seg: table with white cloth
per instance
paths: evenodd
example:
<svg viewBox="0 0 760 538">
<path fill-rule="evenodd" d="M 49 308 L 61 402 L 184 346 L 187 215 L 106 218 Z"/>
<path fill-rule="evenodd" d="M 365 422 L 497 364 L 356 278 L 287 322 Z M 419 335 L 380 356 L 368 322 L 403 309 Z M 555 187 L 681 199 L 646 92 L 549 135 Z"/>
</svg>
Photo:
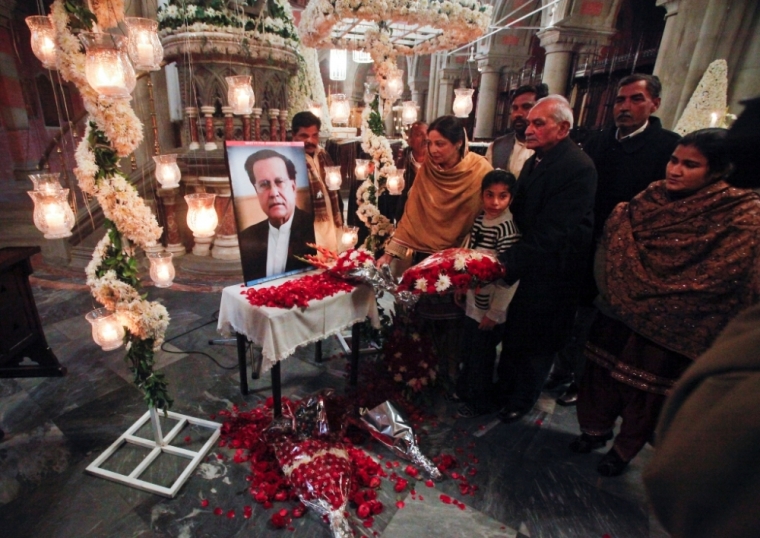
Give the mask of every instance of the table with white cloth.
<svg viewBox="0 0 760 538">
<path fill-rule="evenodd" d="M 375 327 L 379 327 L 379 317 L 374 292 L 368 285 L 358 285 L 350 292 L 342 291 L 330 297 L 310 301 L 306 308 L 295 307 L 290 309 L 250 305 L 245 293 L 248 288 L 243 285 L 233 285 L 223 289 L 217 329 L 222 335 L 235 333 L 237 340 L 241 393 L 248 394 L 247 377 L 246 350 L 249 341 L 261 347 L 262 362 L 261 371 L 271 370 L 273 395 L 275 402 L 275 414 L 279 416 L 281 409 L 280 361 L 287 358 L 299 347 L 339 333 L 348 326 L 352 326 L 351 365 L 350 384 L 356 386 L 359 353 L 360 325 L 368 316 Z M 288 280 L 304 276 L 296 275 L 263 283 L 252 287 L 259 289 L 280 285 Z"/>
</svg>

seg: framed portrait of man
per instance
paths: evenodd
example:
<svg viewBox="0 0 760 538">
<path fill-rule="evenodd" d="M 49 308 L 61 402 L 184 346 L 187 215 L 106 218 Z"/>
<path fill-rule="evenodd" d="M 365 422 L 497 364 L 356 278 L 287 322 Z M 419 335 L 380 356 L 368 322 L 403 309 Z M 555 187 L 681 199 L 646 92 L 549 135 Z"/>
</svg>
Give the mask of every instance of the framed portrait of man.
<svg viewBox="0 0 760 538">
<path fill-rule="evenodd" d="M 248 285 L 311 269 L 309 265 L 298 258 L 315 251 L 306 244 L 315 242 L 314 224 L 304 148 L 303 142 L 252 142 L 226 141 L 225 147 L 236 221 L 244 280 Z"/>
</svg>

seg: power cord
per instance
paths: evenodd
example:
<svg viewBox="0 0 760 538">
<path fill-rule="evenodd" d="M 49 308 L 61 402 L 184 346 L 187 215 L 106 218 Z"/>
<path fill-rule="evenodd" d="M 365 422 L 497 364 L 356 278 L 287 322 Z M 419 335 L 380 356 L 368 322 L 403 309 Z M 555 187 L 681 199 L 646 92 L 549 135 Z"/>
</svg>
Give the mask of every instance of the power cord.
<svg viewBox="0 0 760 538">
<path fill-rule="evenodd" d="M 219 310 L 216 310 L 212 315 L 212 319 L 209 321 L 175 336 L 169 339 L 165 340 L 160 349 L 165 352 L 176 354 L 197 354 L 205 356 L 220 368 L 222 369 L 229 370 L 237 369 L 238 365 L 237 363 L 232 366 L 225 366 L 221 364 L 212 356 L 205 352 L 194 350 L 184 350 L 176 351 L 164 348 L 167 344 L 177 339 L 187 335 L 208 325 L 217 322 Z"/>
</svg>

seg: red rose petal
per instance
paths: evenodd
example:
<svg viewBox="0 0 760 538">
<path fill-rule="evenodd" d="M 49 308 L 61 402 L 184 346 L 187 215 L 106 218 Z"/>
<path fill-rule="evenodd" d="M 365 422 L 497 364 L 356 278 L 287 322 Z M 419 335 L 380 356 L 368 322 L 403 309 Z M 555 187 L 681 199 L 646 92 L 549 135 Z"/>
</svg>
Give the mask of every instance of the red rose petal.
<svg viewBox="0 0 760 538">
<path fill-rule="evenodd" d="M 396 502 L 396 505 L 398 509 L 401 509 L 405 507 L 405 504 L 403 500 L 400 500 Z"/>
<path fill-rule="evenodd" d="M 205 508 L 209 506 L 209 501 L 207 499 L 203 499 L 202 501 L 201 499 L 201 505 L 204 509 Z"/>
<path fill-rule="evenodd" d="M 214 509 L 214 514 L 218 516 L 222 515 L 223 511 L 220 507 L 218 507 Z"/>
<path fill-rule="evenodd" d="M 227 517 L 231 519 L 234 518 L 235 518 L 235 511 L 233 510 L 229 510 L 227 513 Z"/>
<path fill-rule="evenodd" d="M 442 503 L 443 502 L 445 504 L 450 504 L 453 502 L 452 501 L 451 497 L 445 494 L 441 494 L 439 497 Z"/>
<path fill-rule="evenodd" d="M 433 480 L 429 479 L 427 481 L 426 479 L 425 485 L 430 488 L 434 487 L 434 483 Z"/>
</svg>

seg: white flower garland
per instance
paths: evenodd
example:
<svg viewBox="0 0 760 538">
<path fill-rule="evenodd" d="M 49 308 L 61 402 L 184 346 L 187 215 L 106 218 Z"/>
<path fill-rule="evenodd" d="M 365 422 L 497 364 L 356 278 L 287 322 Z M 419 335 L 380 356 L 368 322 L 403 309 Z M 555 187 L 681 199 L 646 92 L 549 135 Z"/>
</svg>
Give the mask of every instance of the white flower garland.
<svg viewBox="0 0 760 538">
<path fill-rule="evenodd" d="M 108 138 L 115 152 L 122 157 L 130 155 L 143 140 L 142 124 L 126 100 L 100 100 L 87 81 L 85 75 L 85 55 L 78 40 L 68 29 L 69 17 L 62 0 L 55 0 L 51 8 L 51 17 L 56 30 L 56 39 L 60 52 L 57 56 L 57 67 L 64 79 L 74 83 L 82 96 L 86 109 L 97 126 Z M 74 171 L 82 191 L 96 197 L 106 217 L 114 223 L 127 245 L 123 250 L 131 256 L 133 252 L 128 245 L 129 240 L 144 248 L 155 244 L 163 232 L 155 217 L 137 191 L 120 172 L 108 177 L 95 180 L 100 170 L 90 146 L 91 127 L 89 121 L 84 135 L 75 153 L 76 167 Z M 87 282 L 96 300 L 111 310 L 118 312 L 131 333 L 139 339 L 154 338 L 154 350 L 160 349 L 169 321 L 168 312 L 163 305 L 142 299 L 139 292 L 130 285 L 118 279 L 115 271 L 109 270 L 98 276 L 106 252 L 112 245 L 107 233 L 94 250 L 92 259 L 86 268 Z M 105 28 L 115 25 L 123 16 L 123 0 L 99 0 L 92 5 L 100 25 Z"/>
<path fill-rule="evenodd" d="M 481 4 L 476 0 L 311 0 L 303 12 L 299 26 L 299 31 L 303 44 L 316 48 L 338 48 L 351 50 L 362 49 L 372 52 L 371 44 L 363 40 L 340 38 L 333 38 L 331 34 L 334 26 L 343 20 L 381 21 L 431 27 L 443 31 L 439 35 L 412 47 L 401 45 L 394 45 L 395 52 L 405 55 L 420 55 L 453 48 L 476 39 L 485 33 L 491 21 L 492 7 Z"/>
</svg>

